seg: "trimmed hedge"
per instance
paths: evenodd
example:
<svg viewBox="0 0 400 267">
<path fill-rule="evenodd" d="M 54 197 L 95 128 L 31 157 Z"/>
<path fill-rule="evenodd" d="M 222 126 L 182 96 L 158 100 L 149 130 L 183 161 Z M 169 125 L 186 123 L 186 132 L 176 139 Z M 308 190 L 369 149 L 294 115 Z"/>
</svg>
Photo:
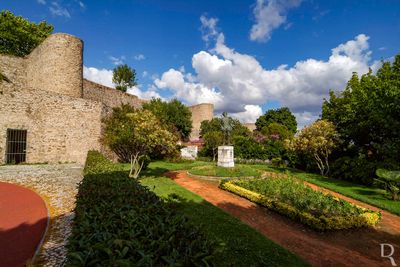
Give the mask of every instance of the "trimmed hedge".
<svg viewBox="0 0 400 267">
<path fill-rule="evenodd" d="M 128 173 L 119 169 L 118 165 L 113 164 L 103 157 L 100 153 L 91 151 L 88 155 L 84 178 L 79 187 L 72 234 L 69 240 L 67 266 L 189 266 L 208 265 L 214 254 L 215 244 L 207 239 L 199 227 L 191 225 L 186 217 L 177 214 L 172 205 L 166 202 L 135 180 L 128 177 Z"/>
<path fill-rule="evenodd" d="M 225 190 L 229 191 L 256 203 L 266 207 L 279 213 L 309 226 L 317 230 L 335 230 L 355 228 L 360 227 L 373 226 L 377 224 L 381 218 L 380 212 L 376 212 L 356 206 L 346 201 L 335 199 L 340 203 L 344 201 L 346 205 L 351 205 L 352 209 L 356 209 L 355 213 L 347 215 L 338 215 L 332 216 L 329 214 L 313 214 L 310 212 L 302 210 L 279 199 L 273 196 L 269 197 L 265 195 L 251 191 L 235 183 L 242 180 L 234 180 L 232 181 L 223 181 L 220 183 L 220 187 Z M 326 195 L 321 192 L 317 192 L 322 195 L 319 197 L 332 198 L 332 196 Z M 251 184 L 251 179 L 247 181 Z M 281 178 L 271 178 L 274 179 L 283 179 Z"/>
</svg>

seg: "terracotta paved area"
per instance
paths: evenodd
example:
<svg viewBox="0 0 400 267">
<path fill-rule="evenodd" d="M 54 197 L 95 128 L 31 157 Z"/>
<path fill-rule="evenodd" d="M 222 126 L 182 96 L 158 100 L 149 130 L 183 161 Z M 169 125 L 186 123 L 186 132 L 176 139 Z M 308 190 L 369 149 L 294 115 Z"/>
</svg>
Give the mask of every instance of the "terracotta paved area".
<svg viewBox="0 0 400 267">
<path fill-rule="evenodd" d="M 185 172 L 174 172 L 168 174 L 176 183 L 201 196 L 207 201 L 231 214 L 257 230 L 270 239 L 298 255 L 314 266 L 391 266 L 390 260 L 381 258 L 380 243 L 388 243 L 393 245 L 395 249 L 394 258 L 399 266 L 400 264 L 400 217 L 394 215 L 383 211 L 383 219 L 376 228 L 368 228 L 321 233 L 312 230 L 287 218 L 251 202 L 245 199 L 218 188 L 218 183 L 188 177 Z M 369 208 L 370 206 L 335 193 L 335 195 L 355 203 Z"/>
<path fill-rule="evenodd" d="M 0 266 L 11 267 L 25 266 L 25 264 L 31 260 L 44 234 L 47 224 L 48 212 L 45 204 L 41 197 L 34 192 L 26 188 L 16 185 L 8 183 L 0 182 Z"/>
</svg>

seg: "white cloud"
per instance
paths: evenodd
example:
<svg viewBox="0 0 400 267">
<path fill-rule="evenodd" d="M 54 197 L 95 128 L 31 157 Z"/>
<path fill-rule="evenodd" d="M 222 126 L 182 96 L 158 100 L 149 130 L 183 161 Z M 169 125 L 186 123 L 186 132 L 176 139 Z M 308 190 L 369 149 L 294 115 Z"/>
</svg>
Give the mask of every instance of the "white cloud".
<svg viewBox="0 0 400 267">
<path fill-rule="evenodd" d="M 142 76 L 144 78 L 148 76 L 148 72 L 147 71 L 143 71 Z"/>
<path fill-rule="evenodd" d="M 216 26 L 218 21 L 218 19 L 216 18 L 208 18 L 204 15 L 203 14 L 200 18 L 201 23 L 201 27 L 200 29 L 202 33 L 202 39 L 208 44 L 209 40 L 214 38 L 218 35 L 218 31 Z"/>
<path fill-rule="evenodd" d="M 142 54 L 137 54 L 139 55 L 135 55 L 134 58 L 135 60 L 140 61 L 146 59 L 146 57 Z"/>
<path fill-rule="evenodd" d="M 92 67 L 88 67 L 84 66 L 83 70 L 83 74 L 84 78 L 97 83 L 113 88 L 115 87 L 112 81 L 113 74 L 113 70 L 103 69 L 99 69 Z M 140 89 L 141 85 L 137 85 L 139 86 L 132 87 L 127 90 L 127 93 L 137 96 L 142 99 L 150 99 L 153 97 L 158 98 L 162 98 L 157 92 L 157 88 L 153 85 L 149 86 L 146 92 Z"/>
<path fill-rule="evenodd" d="M 112 81 L 113 74 L 113 70 L 103 69 L 99 69 L 92 67 L 88 67 L 84 66 L 83 71 L 83 77 L 87 79 L 103 85 L 106 86 L 114 88 L 114 85 Z"/>
<path fill-rule="evenodd" d="M 233 113 L 232 116 L 238 119 L 243 123 L 254 123 L 257 119 L 259 117 L 263 114 L 262 109 L 259 105 L 245 105 L 244 107 L 245 111 L 236 113 Z"/>
<path fill-rule="evenodd" d="M 112 64 L 116 65 L 120 65 L 125 63 L 124 62 L 126 59 L 126 57 L 124 56 L 119 57 L 109 56 L 110 61 L 111 59 Z"/>
<path fill-rule="evenodd" d="M 78 1 L 78 3 L 81 9 L 86 9 L 86 8 L 85 4 L 81 1 Z"/>
<path fill-rule="evenodd" d="M 63 17 L 70 18 L 71 16 L 69 12 L 66 8 L 62 6 L 57 2 L 52 2 L 50 7 L 49 8 L 50 11 L 53 16 L 59 16 Z"/>
<path fill-rule="evenodd" d="M 300 5 L 301 0 L 257 0 L 256 4 L 253 10 L 253 15 L 254 13 L 256 23 L 252 27 L 250 33 L 250 39 L 254 41 L 264 42 L 268 41 L 271 37 L 272 31 L 280 26 L 286 22 L 286 16 L 287 12 L 290 8 L 294 8 Z"/>
<path fill-rule="evenodd" d="M 160 98 L 164 100 L 158 93 L 156 87 L 152 86 L 149 87 L 148 90 L 144 91 L 141 90 L 140 87 L 136 86 L 135 87 L 129 88 L 127 91 L 127 93 L 138 96 L 141 99 L 149 100 L 153 98 Z"/>
<path fill-rule="evenodd" d="M 360 34 L 353 39 L 337 46 L 331 50 L 331 54 L 327 60 L 306 59 L 297 62 L 292 66 L 282 65 L 277 68 L 268 70 L 262 67 L 260 63 L 252 56 L 240 53 L 226 46 L 223 33 L 218 33 L 214 38 L 216 42 L 214 47 L 209 51 L 200 51 L 192 56 L 192 66 L 195 73 L 184 73 L 175 69 L 170 69 L 162 74 L 160 78 L 155 80 L 154 85 L 161 89 L 171 89 L 175 97 L 189 104 L 196 104 L 204 102 L 214 103 L 217 113 L 225 111 L 246 121 L 253 117 L 249 114 L 257 114 L 259 106 L 269 101 L 277 101 L 283 106 L 287 106 L 297 115 L 300 127 L 318 117 L 323 99 L 328 97 L 328 93 L 330 89 L 338 91 L 344 89 L 353 72 L 366 73 L 370 66 L 371 51 L 369 51 L 368 36 Z"/>
<path fill-rule="evenodd" d="M 303 111 L 305 112 L 294 113 L 294 115 L 296 118 L 297 123 L 298 125 L 298 129 L 300 129 L 307 125 L 311 124 L 312 123 L 318 119 L 320 117 L 316 114 L 311 112 Z"/>
<path fill-rule="evenodd" d="M 38 3 L 42 5 L 46 5 L 46 1 L 44 0 L 37 0 Z"/>
</svg>

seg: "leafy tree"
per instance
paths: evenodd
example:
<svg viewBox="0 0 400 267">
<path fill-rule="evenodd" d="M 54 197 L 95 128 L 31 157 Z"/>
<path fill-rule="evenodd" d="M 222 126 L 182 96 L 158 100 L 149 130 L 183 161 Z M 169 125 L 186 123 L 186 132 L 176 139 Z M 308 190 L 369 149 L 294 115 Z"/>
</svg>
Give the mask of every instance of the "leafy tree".
<svg viewBox="0 0 400 267">
<path fill-rule="evenodd" d="M 381 67 L 375 75 L 371 71 L 360 78 L 355 72 L 343 92 L 336 94 L 331 90 L 329 100 L 325 100 L 322 107 L 322 118 L 333 122 L 343 141 L 343 145 L 336 149 L 335 156 L 338 160 L 337 168 L 345 170 L 339 163 L 347 161 L 339 159 L 346 157 L 356 161 L 372 163 L 376 168 L 368 173 L 371 180 L 376 169 L 380 167 L 385 168 L 397 168 L 400 160 L 400 55 L 397 55 L 393 63 L 387 62 L 383 62 Z M 353 171 L 352 176 L 358 176 L 357 172 Z M 337 174 L 341 176 L 347 175 L 343 172 Z"/>
<path fill-rule="evenodd" d="M 326 120 L 319 120 L 301 130 L 298 136 L 291 140 L 287 140 L 286 144 L 288 148 L 298 152 L 308 154 L 313 156 L 320 171 L 321 175 L 325 176 L 329 171 L 329 156 L 339 140 L 337 131 L 332 123 Z"/>
<path fill-rule="evenodd" d="M 203 149 L 211 151 L 213 159 L 213 161 L 215 161 L 217 153 L 218 153 L 218 146 L 221 146 L 223 143 L 223 135 L 221 131 L 209 131 L 211 132 L 207 132 L 203 137 L 204 141 L 204 147 Z"/>
<path fill-rule="evenodd" d="M 0 54 L 7 54 L 22 57 L 27 55 L 45 39 L 53 32 L 54 28 L 53 26 L 44 21 L 37 24 L 29 21 L 21 16 L 16 16 L 9 11 L 5 10 L 0 12 Z"/>
<path fill-rule="evenodd" d="M 289 131 L 287 127 L 281 124 L 274 122 L 269 124 L 261 129 L 261 132 L 267 139 L 272 140 L 276 140 L 283 141 L 286 139 L 292 138 L 294 134 L 290 131 Z"/>
<path fill-rule="evenodd" d="M 222 132 L 222 122 L 223 124 L 222 118 L 221 118 L 216 117 L 211 120 L 202 121 L 201 123 L 200 130 L 200 135 L 203 136 L 208 132 L 213 131 L 218 131 Z M 232 125 L 232 129 L 231 134 L 232 137 L 238 135 L 247 136 L 251 134 L 250 130 L 248 128 L 241 124 L 239 120 L 233 118 L 228 116 L 230 125 Z"/>
<path fill-rule="evenodd" d="M 234 149 L 235 157 L 243 159 L 267 159 L 267 152 L 265 146 L 262 145 L 262 143 L 257 142 L 253 136 L 249 136 L 235 135 L 233 138 Z"/>
<path fill-rule="evenodd" d="M 260 131 L 265 127 L 272 123 L 278 123 L 284 126 L 291 132 L 294 134 L 297 130 L 297 124 L 296 119 L 295 117 L 287 107 L 281 107 L 283 108 L 269 110 L 263 115 L 259 117 L 256 121 L 256 128 L 259 132 Z"/>
<path fill-rule="evenodd" d="M 147 110 L 134 110 L 134 108 L 128 105 L 123 105 L 122 107 L 114 108 L 113 114 L 104 120 L 105 127 L 102 142 L 107 145 L 124 161 L 128 161 L 132 164 L 129 176 L 133 178 L 137 178 L 142 170 L 144 162 L 143 158 L 154 153 L 166 155 L 172 155 L 176 153 L 176 137 L 163 126 L 153 113 Z"/>
<path fill-rule="evenodd" d="M 375 179 L 378 185 L 382 186 L 391 196 L 392 200 L 396 201 L 400 199 L 399 198 L 398 194 L 400 191 L 400 171 L 391 171 L 383 169 L 377 169 L 376 174 L 378 177 L 378 179 Z"/>
<path fill-rule="evenodd" d="M 130 68 L 127 64 L 123 64 L 116 67 L 113 71 L 113 77 L 112 82 L 116 85 L 116 89 L 125 92 L 127 91 L 128 87 L 132 87 L 137 85 L 136 78 L 136 73 L 134 69 Z"/>
<path fill-rule="evenodd" d="M 165 124 L 170 131 L 177 134 L 180 139 L 188 139 L 190 135 L 192 128 L 191 112 L 189 108 L 184 105 L 176 99 L 174 99 L 168 102 L 165 102 L 160 99 L 155 99 L 153 98 L 150 102 L 144 103 L 142 107 L 147 110 L 151 111 L 163 124 Z"/>
</svg>

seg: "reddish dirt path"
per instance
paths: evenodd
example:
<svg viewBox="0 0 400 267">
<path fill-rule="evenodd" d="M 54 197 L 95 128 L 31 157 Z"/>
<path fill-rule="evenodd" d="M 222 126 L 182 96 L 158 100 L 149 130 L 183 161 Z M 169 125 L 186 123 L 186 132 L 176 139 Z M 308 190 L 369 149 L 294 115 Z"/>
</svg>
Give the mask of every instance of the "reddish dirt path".
<svg viewBox="0 0 400 267">
<path fill-rule="evenodd" d="M 23 266 L 32 259 L 46 229 L 48 214 L 46 205 L 39 195 L 29 189 L 16 185 L 8 183 L 0 182 L 0 267 L 16 267 Z"/>
<path fill-rule="evenodd" d="M 231 214 L 257 230 L 270 239 L 296 254 L 314 266 L 391 266 L 390 261 L 381 257 L 380 243 L 388 243 L 393 245 L 395 249 L 394 258 L 399 265 L 400 263 L 400 217 L 384 212 L 382 220 L 376 228 L 369 228 L 320 233 L 312 230 L 287 218 L 233 194 L 218 188 L 218 184 L 215 182 L 191 178 L 184 172 L 173 172 L 168 174 L 176 183 L 201 196 L 207 201 Z M 361 205 L 361 203 L 348 198 L 346 199 Z M 339 197 L 343 196 L 335 193 Z M 362 206 L 366 206 L 362 202 Z"/>
</svg>

